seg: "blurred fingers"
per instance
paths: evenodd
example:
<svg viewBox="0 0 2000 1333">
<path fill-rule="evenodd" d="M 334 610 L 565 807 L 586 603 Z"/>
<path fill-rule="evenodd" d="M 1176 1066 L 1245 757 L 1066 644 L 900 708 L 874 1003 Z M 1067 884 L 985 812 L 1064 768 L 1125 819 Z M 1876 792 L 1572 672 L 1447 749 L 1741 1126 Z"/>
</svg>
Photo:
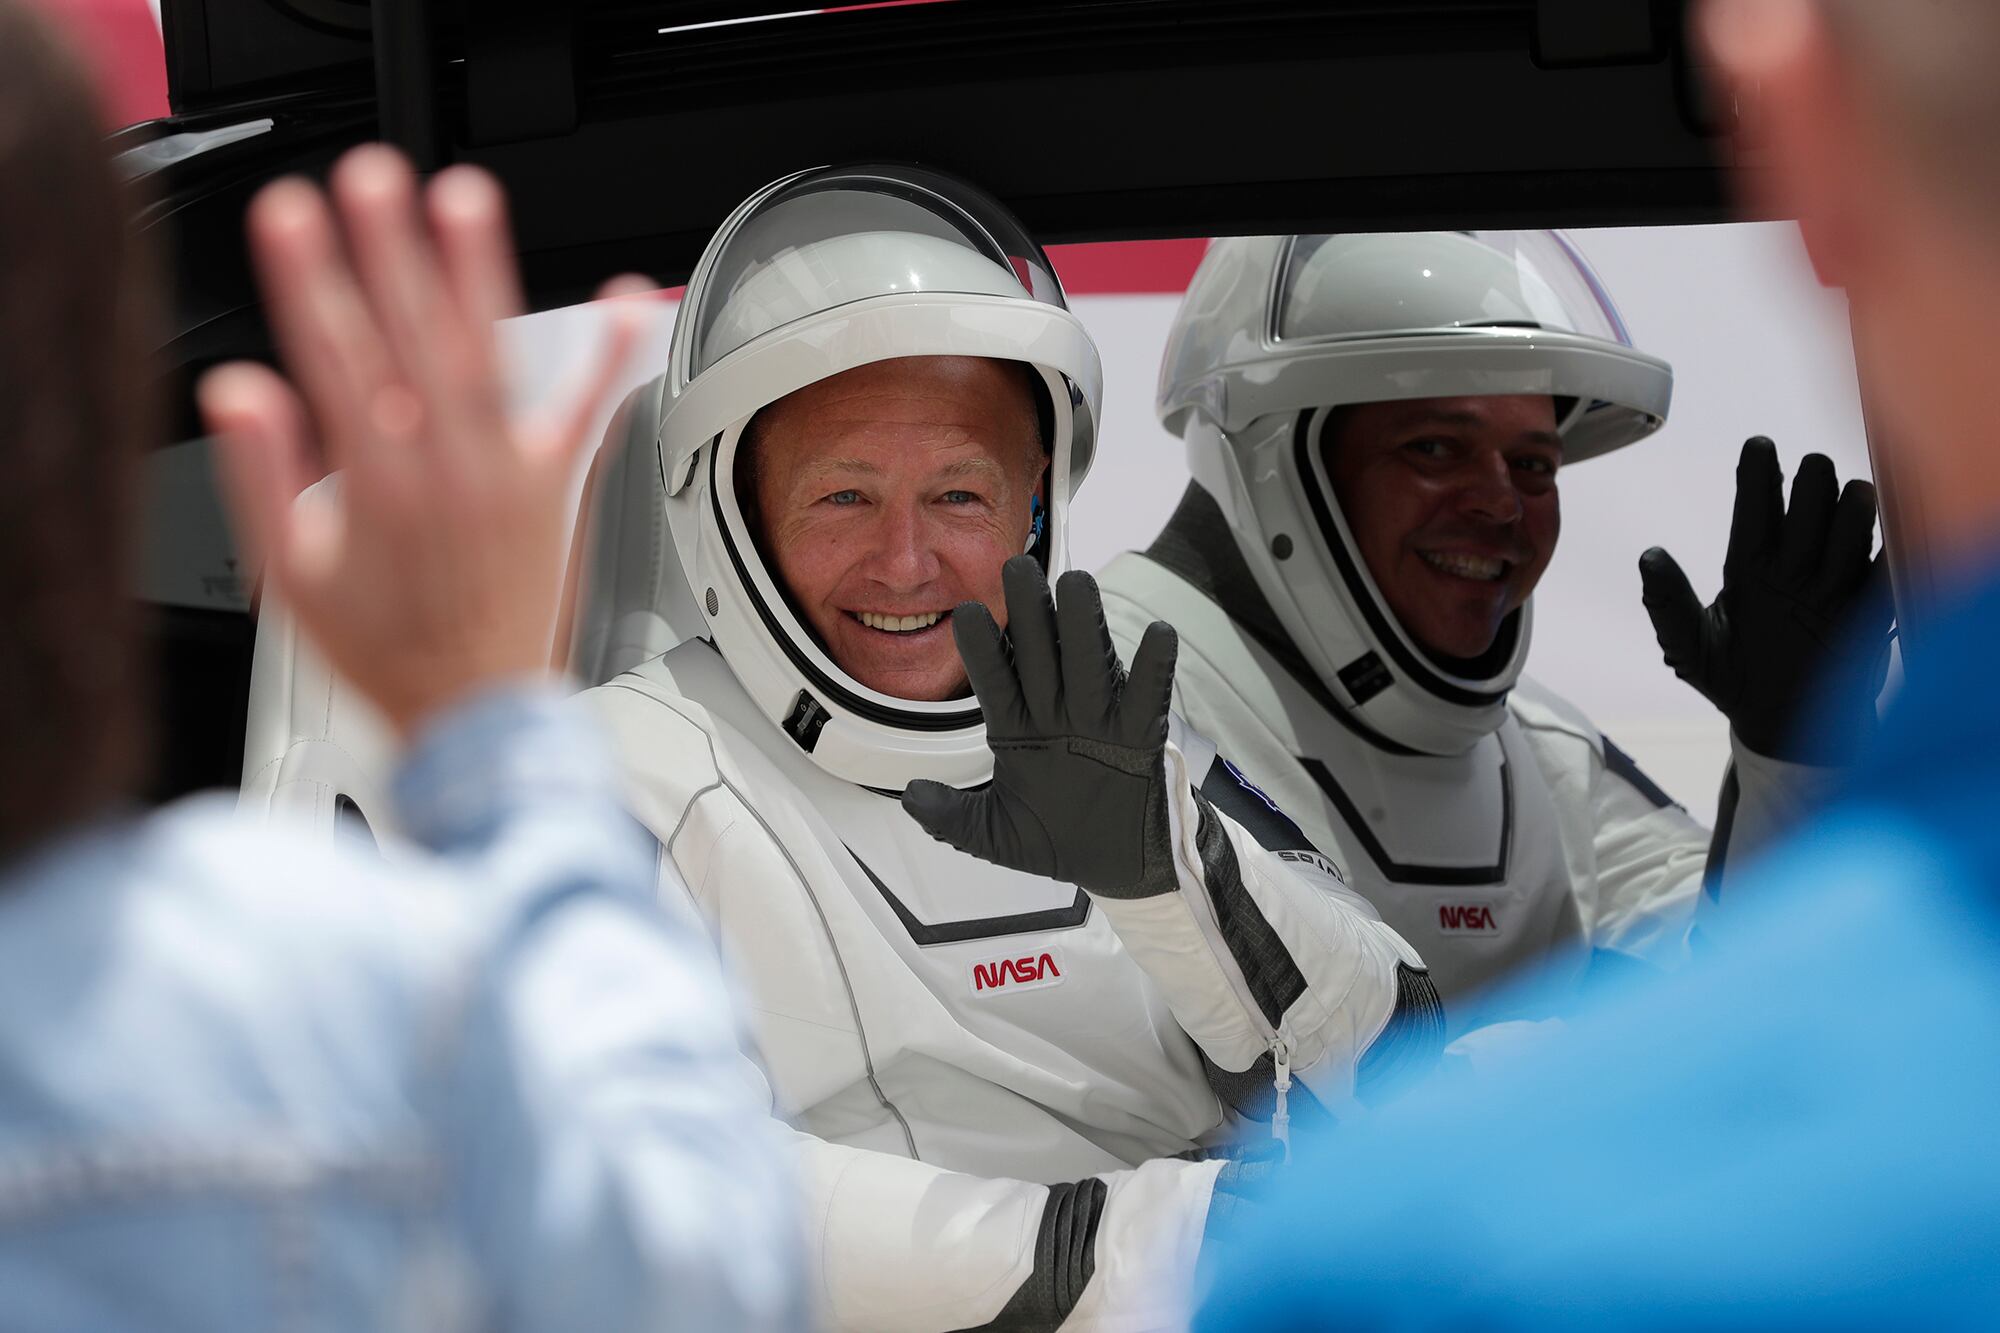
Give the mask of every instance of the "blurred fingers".
<svg viewBox="0 0 2000 1333">
<path fill-rule="evenodd" d="M 324 197 L 304 180 L 287 179 L 265 187 L 252 202 L 245 226 L 269 322 L 286 366 L 323 441 L 331 467 L 349 467 L 373 442 L 368 413 L 378 393 L 391 382 L 381 337 L 342 249 Z"/>
<path fill-rule="evenodd" d="M 209 433 L 215 438 L 217 460 L 227 504 L 240 541 L 252 563 L 284 564 L 288 556 L 294 507 L 298 495 L 316 478 L 310 465 L 304 409 L 291 387 L 272 371 L 251 363 L 233 363 L 208 371 L 197 386 L 197 401 Z"/>
<path fill-rule="evenodd" d="M 503 437 L 504 417 L 489 328 L 472 326 L 446 282 L 444 265 L 420 212 L 416 176 L 406 160 L 391 147 L 368 145 L 348 152 L 335 167 L 330 182 L 333 199 L 351 247 L 366 299 L 392 354 L 396 378 L 410 385 L 422 397 L 429 419 L 424 430 L 399 445 L 419 451 L 417 461 L 470 464 L 465 452 Z"/>
<path fill-rule="evenodd" d="M 464 316 L 474 327 L 490 329 L 492 325 L 525 312 L 504 193 L 493 176 L 476 167 L 461 165 L 448 168 L 436 177 L 426 194 L 426 207 L 444 267 L 446 279 Z"/>
<path fill-rule="evenodd" d="M 1696 13 L 1695 31 L 1709 54 L 1732 78 L 1753 81 L 1794 59 L 1811 34 L 1811 14 L 1808 0 L 1705 0 Z"/>
<path fill-rule="evenodd" d="M 629 375 L 634 354 L 644 336 L 654 308 L 650 301 L 658 289 L 646 278 L 629 275 L 611 280 L 601 288 L 595 299 L 606 304 L 607 318 L 602 344 L 583 384 L 574 392 L 561 414 L 552 436 L 558 457 L 567 463 L 589 448 L 597 436 L 592 427 L 607 408 L 606 399 L 622 391 Z"/>
</svg>

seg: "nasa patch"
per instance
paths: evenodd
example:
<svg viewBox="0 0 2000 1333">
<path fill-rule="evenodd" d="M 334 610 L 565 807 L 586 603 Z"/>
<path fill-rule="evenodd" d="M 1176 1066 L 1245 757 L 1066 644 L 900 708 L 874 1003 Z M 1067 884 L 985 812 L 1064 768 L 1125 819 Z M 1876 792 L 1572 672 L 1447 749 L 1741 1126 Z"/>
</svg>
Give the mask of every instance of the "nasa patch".
<svg viewBox="0 0 2000 1333">
<path fill-rule="evenodd" d="M 1488 904 L 1441 904 L 1438 908 L 1438 927 L 1442 933 L 1496 935 L 1501 932 L 1493 908 Z"/>
<path fill-rule="evenodd" d="M 1058 949 L 1048 948 L 976 962 L 971 967 L 969 982 L 974 995 L 1003 990 L 1013 992 L 1045 988 L 1060 984 L 1064 976 Z"/>
</svg>

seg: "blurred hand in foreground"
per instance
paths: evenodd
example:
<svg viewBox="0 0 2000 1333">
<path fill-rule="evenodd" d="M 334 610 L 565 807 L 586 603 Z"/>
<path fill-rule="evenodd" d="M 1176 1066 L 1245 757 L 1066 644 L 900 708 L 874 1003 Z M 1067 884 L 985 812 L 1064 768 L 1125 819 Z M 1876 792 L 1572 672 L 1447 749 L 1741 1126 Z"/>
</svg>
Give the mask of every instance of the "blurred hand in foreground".
<svg viewBox="0 0 2000 1333">
<path fill-rule="evenodd" d="M 253 363 L 231 363 L 207 373 L 197 391 L 240 535 L 325 656 L 403 731 L 484 686 L 547 672 L 574 515 L 573 482 L 590 423 L 637 340 L 641 311 L 616 304 L 608 336 L 578 393 L 547 420 L 530 426 L 510 419 L 493 325 L 523 308 L 503 195 L 494 179 L 474 167 L 449 167 L 424 189 L 405 159 L 390 147 L 366 146 L 349 152 L 330 173 L 329 197 L 303 178 L 275 181 L 253 200 L 246 221 L 250 250 L 287 378 Z M 340 480 L 303 504 L 297 496 L 317 475 L 313 439 Z M 607 283 L 599 298 L 636 295 L 651 289 L 642 278 Z"/>
</svg>

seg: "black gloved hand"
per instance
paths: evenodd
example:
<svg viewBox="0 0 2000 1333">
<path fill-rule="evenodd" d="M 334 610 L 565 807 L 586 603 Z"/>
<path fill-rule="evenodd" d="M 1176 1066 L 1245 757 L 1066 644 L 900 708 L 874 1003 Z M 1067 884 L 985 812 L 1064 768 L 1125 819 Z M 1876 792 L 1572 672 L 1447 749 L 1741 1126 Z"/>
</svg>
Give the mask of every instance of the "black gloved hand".
<svg viewBox="0 0 2000 1333">
<path fill-rule="evenodd" d="M 1874 702 L 1886 661 L 1840 662 L 1849 631 L 1866 627 L 1886 636 L 1892 616 L 1884 558 L 1870 559 L 1877 513 L 1873 484 L 1853 479 L 1841 492 L 1832 462 L 1825 455 L 1809 454 L 1801 461 L 1786 511 L 1775 445 L 1757 436 L 1745 442 L 1737 470 L 1737 490 L 1721 593 L 1704 609 L 1679 566 L 1667 552 L 1655 546 L 1640 557 L 1643 597 L 1668 665 L 1721 709 L 1744 744 L 1762 755 L 1780 759 L 1822 761 L 1840 756 L 1875 724 Z M 1832 694 L 1846 718 L 1841 736 L 1797 736 L 1794 725 L 1801 703 Z"/>
<path fill-rule="evenodd" d="M 932 835 L 986 861 L 1080 886 L 1097 895 L 1131 898 L 1151 896 L 1175 888 L 1163 759 L 1177 646 L 1175 631 L 1161 622 L 1149 626 L 1127 677 L 1111 641 L 1096 583 L 1088 574 L 1072 571 L 1059 578 L 1059 601 L 1052 603 L 1046 576 L 1032 557 L 1018 555 L 1002 569 L 1009 622 L 1005 637 L 983 605 L 967 602 L 952 614 L 953 634 L 983 714 L 996 765 L 989 787 L 963 792 L 930 780 L 912 781 L 902 796 L 903 807 Z"/>
</svg>

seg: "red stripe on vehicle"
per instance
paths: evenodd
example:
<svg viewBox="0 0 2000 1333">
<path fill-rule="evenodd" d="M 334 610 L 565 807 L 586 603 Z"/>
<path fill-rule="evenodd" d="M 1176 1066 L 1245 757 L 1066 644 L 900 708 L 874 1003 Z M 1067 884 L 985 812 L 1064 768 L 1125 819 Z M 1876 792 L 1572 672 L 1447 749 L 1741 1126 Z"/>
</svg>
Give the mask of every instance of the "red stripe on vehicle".
<svg viewBox="0 0 2000 1333">
<path fill-rule="evenodd" d="M 36 0 L 35 5 L 63 31 L 90 69 L 108 128 L 118 128 L 143 120 L 159 118 L 169 114 L 164 48 L 160 31 L 146 0 Z"/>
<path fill-rule="evenodd" d="M 1049 246 L 1049 254 L 1066 291 L 1072 294 L 1112 294 L 1179 293 L 1185 290 L 1208 246 L 1206 238 L 1090 243 Z"/>
<path fill-rule="evenodd" d="M 947 0 L 869 0 L 869 2 L 826 7 L 820 12 L 833 13 L 939 3 L 947 2 Z"/>
</svg>

